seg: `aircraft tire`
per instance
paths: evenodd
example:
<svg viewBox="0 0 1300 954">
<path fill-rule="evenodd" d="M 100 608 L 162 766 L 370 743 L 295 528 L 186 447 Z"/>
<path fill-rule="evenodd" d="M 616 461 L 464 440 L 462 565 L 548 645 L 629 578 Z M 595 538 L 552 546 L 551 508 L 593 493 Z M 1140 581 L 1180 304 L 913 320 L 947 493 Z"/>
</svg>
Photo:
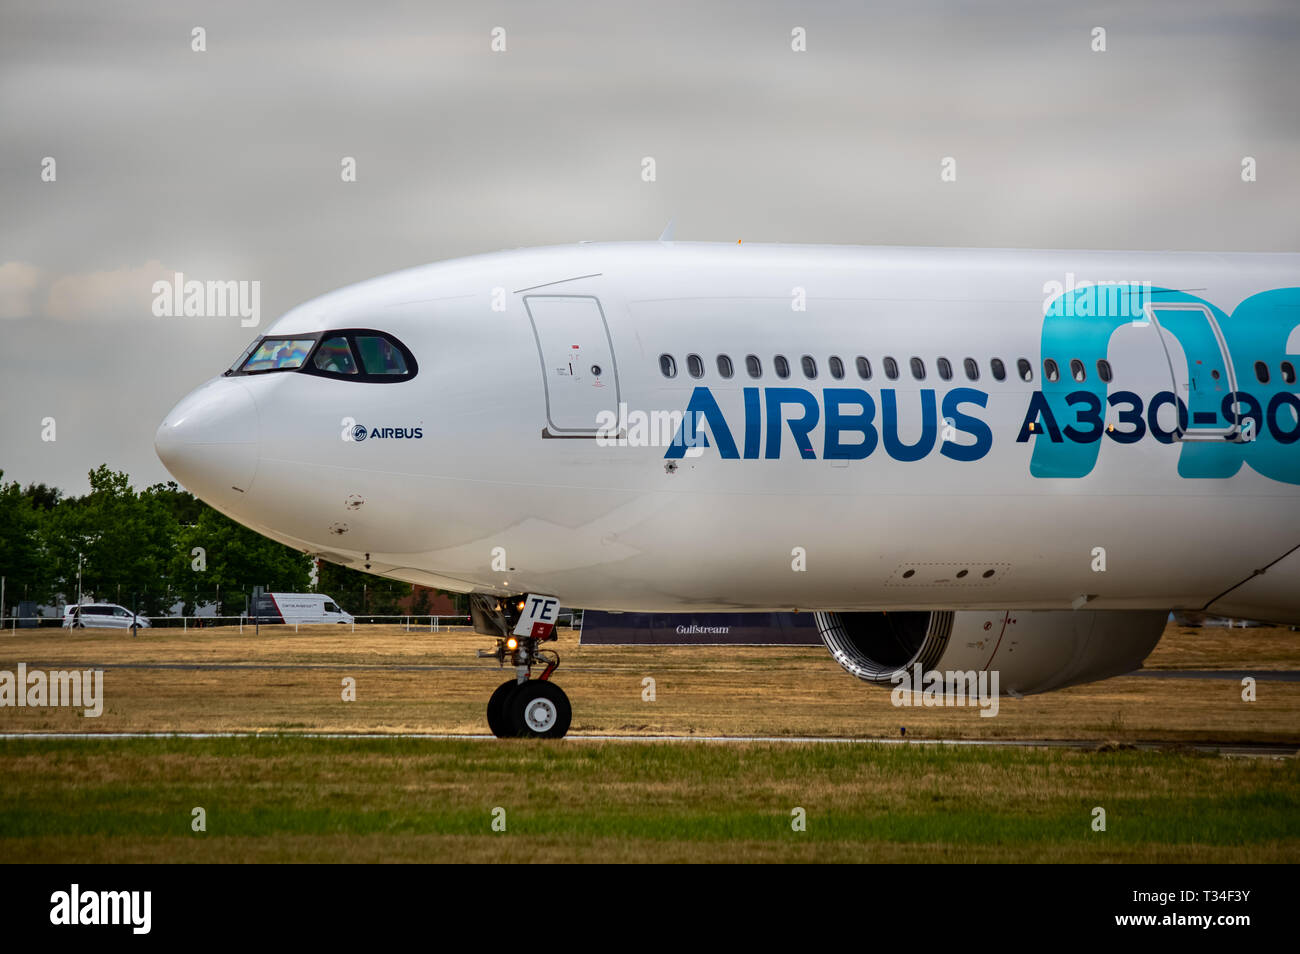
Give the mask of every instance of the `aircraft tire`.
<svg viewBox="0 0 1300 954">
<path fill-rule="evenodd" d="M 508 698 L 505 708 L 507 717 L 515 735 L 527 738 L 562 738 L 571 726 L 572 708 L 566 694 L 559 687 L 548 681 L 537 679 L 522 683 L 517 691 Z"/>
<path fill-rule="evenodd" d="M 487 706 L 487 718 L 489 727 L 495 737 L 502 738 L 511 737 L 517 734 L 511 729 L 511 725 L 506 712 L 506 703 L 518 685 L 517 681 L 513 678 L 498 687 L 491 696 Z"/>
</svg>

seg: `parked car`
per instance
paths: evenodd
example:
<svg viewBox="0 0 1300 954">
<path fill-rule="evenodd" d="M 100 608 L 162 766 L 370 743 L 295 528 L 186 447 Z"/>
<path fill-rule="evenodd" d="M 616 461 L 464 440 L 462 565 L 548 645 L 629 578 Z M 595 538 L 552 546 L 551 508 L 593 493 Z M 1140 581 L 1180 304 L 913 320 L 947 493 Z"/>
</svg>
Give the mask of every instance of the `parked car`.
<svg viewBox="0 0 1300 954">
<path fill-rule="evenodd" d="M 147 618 L 138 616 L 119 604 L 99 604 L 70 605 L 66 607 L 62 627 L 67 628 L 115 628 L 128 629 L 133 627 L 150 628 L 151 624 Z"/>
</svg>

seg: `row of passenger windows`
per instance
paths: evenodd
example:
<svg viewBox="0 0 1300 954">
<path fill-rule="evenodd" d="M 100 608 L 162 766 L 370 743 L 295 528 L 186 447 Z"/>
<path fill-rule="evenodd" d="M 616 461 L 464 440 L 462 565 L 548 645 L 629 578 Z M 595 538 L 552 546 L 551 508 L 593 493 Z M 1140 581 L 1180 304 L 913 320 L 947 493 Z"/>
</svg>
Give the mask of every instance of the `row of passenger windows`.
<svg viewBox="0 0 1300 954">
<path fill-rule="evenodd" d="M 698 354 L 691 354 L 686 356 L 686 371 L 693 378 L 702 378 L 705 372 L 705 362 Z M 811 380 L 817 378 L 819 371 L 817 359 L 810 355 L 803 355 L 798 361 L 804 378 Z M 866 356 L 857 356 L 853 361 L 853 366 L 860 380 L 872 380 L 874 367 Z M 950 382 L 955 376 L 953 363 L 947 357 L 938 357 L 934 363 L 939 379 Z M 911 376 L 916 381 L 926 380 L 928 367 L 922 358 L 914 356 L 907 360 Z M 967 357 L 961 363 L 965 379 L 972 382 L 980 379 L 981 367 L 976 358 Z M 839 356 L 831 356 L 826 363 L 829 376 L 838 380 L 846 377 L 846 364 Z M 743 361 L 749 378 L 760 378 L 763 373 L 762 359 L 750 353 Z M 659 363 L 664 378 L 677 377 L 678 368 L 675 356 L 660 354 Z M 778 378 L 788 378 L 791 374 L 791 364 L 784 355 L 776 355 L 772 360 L 772 369 Z M 999 358 L 991 358 L 988 363 L 989 372 L 995 381 L 1004 381 L 1008 375 L 1007 365 Z M 724 380 L 734 377 L 734 366 L 729 355 L 719 354 L 716 360 L 718 373 Z M 900 379 L 900 363 L 893 357 L 887 356 L 882 359 L 883 375 L 890 380 Z M 1024 382 L 1033 381 L 1033 364 L 1021 357 L 1015 363 L 1017 373 Z M 1086 381 L 1087 371 L 1082 361 L 1075 359 L 1070 362 L 1070 372 L 1076 381 Z M 1096 363 L 1098 377 L 1108 382 L 1113 378 L 1110 363 L 1103 358 Z M 1048 359 L 1044 363 L 1045 375 L 1052 381 L 1059 380 L 1060 370 L 1055 361 Z"/>
<path fill-rule="evenodd" d="M 689 354 L 686 358 L 686 371 L 693 378 L 702 378 L 705 372 L 705 362 L 698 354 Z M 1075 382 L 1084 383 L 1089 371 L 1082 360 L 1072 358 L 1068 363 L 1068 373 Z M 981 371 L 979 361 L 968 356 L 961 362 L 966 381 L 979 381 Z M 1051 383 L 1061 379 L 1062 369 L 1056 360 L 1049 358 L 1043 361 L 1043 377 Z M 658 358 L 663 377 L 674 378 L 678 372 L 676 359 L 666 352 Z M 812 355 L 804 355 L 799 359 L 804 378 L 811 380 L 818 376 L 818 363 Z M 857 375 L 861 380 L 870 380 L 874 373 L 869 358 L 858 356 L 853 360 Z M 827 370 L 833 379 L 843 379 L 846 375 L 845 364 L 839 356 L 831 356 L 827 361 Z M 920 382 L 927 377 L 926 363 L 922 358 L 914 356 L 908 361 L 912 378 Z M 718 374 L 725 379 L 734 377 L 734 368 L 730 355 L 720 354 L 716 358 Z M 751 353 L 745 357 L 745 367 L 750 378 L 761 378 L 763 371 L 762 360 Z M 939 378 L 948 381 L 954 379 L 954 367 L 947 357 L 938 357 L 935 363 Z M 777 355 L 771 361 L 777 378 L 787 379 L 791 373 L 790 363 L 785 356 Z M 1003 381 L 1007 376 L 1007 367 L 1001 359 L 992 357 L 989 361 L 989 370 L 994 380 Z M 882 361 L 885 378 L 896 381 L 900 376 L 899 362 L 887 355 Z M 1016 360 L 1016 370 L 1022 381 L 1033 381 L 1033 366 L 1026 358 Z M 1106 359 L 1096 361 L 1096 373 L 1103 382 L 1111 382 L 1113 375 L 1111 365 Z M 1292 362 L 1284 361 L 1279 364 L 1283 381 L 1288 384 L 1296 383 L 1296 372 Z M 1257 361 L 1254 366 L 1257 379 L 1262 383 L 1269 383 L 1270 377 L 1268 365 L 1262 361 Z M 1216 381 L 1220 376 L 1216 369 L 1211 374 Z"/>
</svg>

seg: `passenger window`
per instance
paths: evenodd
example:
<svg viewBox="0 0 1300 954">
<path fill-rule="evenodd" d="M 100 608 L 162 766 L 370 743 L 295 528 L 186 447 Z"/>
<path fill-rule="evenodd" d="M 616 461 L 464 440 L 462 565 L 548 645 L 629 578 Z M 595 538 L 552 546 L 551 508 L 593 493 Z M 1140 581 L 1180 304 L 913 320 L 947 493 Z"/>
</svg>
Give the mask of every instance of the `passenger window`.
<svg viewBox="0 0 1300 954">
<path fill-rule="evenodd" d="M 969 357 L 964 360 L 963 365 L 965 374 L 968 380 L 973 382 L 979 380 L 979 369 L 977 361 Z"/>
<path fill-rule="evenodd" d="M 916 380 L 924 380 L 926 375 L 926 368 L 921 358 L 913 356 L 910 360 L 910 367 L 912 375 Z"/>
<path fill-rule="evenodd" d="M 666 378 L 674 378 L 677 373 L 677 368 L 675 360 L 670 354 L 660 354 L 659 363 L 662 375 Z"/>
<path fill-rule="evenodd" d="M 321 371 L 333 374 L 354 375 L 359 371 L 346 337 L 336 335 L 321 342 L 312 360 L 313 366 Z"/>
<path fill-rule="evenodd" d="M 815 360 L 810 355 L 804 355 L 801 359 L 801 365 L 804 376 L 809 379 L 815 379 L 817 375 L 817 369 Z"/>
<path fill-rule="evenodd" d="M 1296 381 L 1296 372 L 1292 363 L 1284 360 L 1281 364 L 1281 372 L 1284 383 L 1293 385 Z"/>
<path fill-rule="evenodd" d="M 1256 361 L 1254 366 L 1256 375 L 1259 382 L 1265 384 L 1269 382 L 1270 376 L 1267 364 L 1262 361 Z"/>
<path fill-rule="evenodd" d="M 761 360 L 756 356 L 751 354 L 746 357 L 746 366 L 747 372 L 751 378 L 760 378 L 762 373 Z"/>
<path fill-rule="evenodd" d="M 896 380 L 899 375 L 899 371 L 897 363 L 893 357 L 885 357 L 883 363 L 886 377 L 891 380 Z"/>
<path fill-rule="evenodd" d="M 845 375 L 845 371 L 843 363 L 838 356 L 831 356 L 828 361 L 829 371 L 832 377 L 836 379 L 843 379 Z"/>
<path fill-rule="evenodd" d="M 1022 358 L 1017 360 L 1017 367 L 1022 380 L 1028 382 L 1033 380 L 1033 373 L 1032 366 L 1027 359 Z"/>
<path fill-rule="evenodd" d="M 1086 380 L 1086 370 L 1082 361 L 1078 359 L 1071 359 L 1070 364 L 1071 373 L 1074 380 L 1081 383 Z"/>
<path fill-rule="evenodd" d="M 719 375 L 725 379 L 729 379 L 733 377 L 734 371 L 732 362 L 729 356 L 721 354 L 717 356 L 717 366 Z"/>
<path fill-rule="evenodd" d="M 1006 371 L 1004 363 L 1000 358 L 992 358 L 990 362 L 991 373 L 995 380 L 1000 381 L 1004 381 L 1006 377 Z"/>
<path fill-rule="evenodd" d="M 1045 379 L 1049 382 L 1054 382 L 1058 381 L 1060 376 L 1058 366 L 1054 359 L 1049 358 L 1044 360 L 1044 367 Z M 1022 377 L 1024 372 L 1022 368 Z"/>
<path fill-rule="evenodd" d="M 947 358 L 941 357 L 937 361 L 937 367 L 938 373 L 941 379 L 947 381 L 952 379 L 953 375 L 951 364 Z"/>
<path fill-rule="evenodd" d="M 774 369 L 777 376 L 783 379 L 788 378 L 790 374 L 790 368 L 787 360 L 784 356 L 778 355 L 774 357 Z"/>
<path fill-rule="evenodd" d="M 688 372 L 692 378 L 702 378 L 704 371 L 704 365 L 702 360 L 697 354 L 690 354 L 687 358 L 687 366 Z"/>
<path fill-rule="evenodd" d="M 360 363 L 367 375 L 404 375 L 408 373 L 404 357 L 395 345 L 386 338 L 372 335 L 357 335 L 353 337 L 360 356 Z"/>
<path fill-rule="evenodd" d="M 1097 370 L 1099 378 L 1104 382 L 1111 382 L 1113 375 L 1111 365 L 1106 359 L 1099 359 L 1097 362 Z"/>
<path fill-rule="evenodd" d="M 872 370 L 869 360 L 863 356 L 858 356 L 855 361 L 857 372 L 860 378 L 864 380 L 870 380 L 872 376 Z"/>
</svg>

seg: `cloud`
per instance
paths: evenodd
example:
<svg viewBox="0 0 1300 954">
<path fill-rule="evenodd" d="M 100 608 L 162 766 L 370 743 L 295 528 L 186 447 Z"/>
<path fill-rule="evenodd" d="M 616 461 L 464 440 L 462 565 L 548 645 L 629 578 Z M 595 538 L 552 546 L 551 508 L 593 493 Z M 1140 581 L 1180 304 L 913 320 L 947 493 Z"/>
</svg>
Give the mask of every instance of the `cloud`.
<svg viewBox="0 0 1300 954">
<path fill-rule="evenodd" d="M 36 317 L 36 293 L 41 281 L 41 271 L 35 266 L 20 262 L 7 262 L 0 266 L 0 319 L 17 319 Z"/>
<path fill-rule="evenodd" d="M 153 283 L 160 280 L 171 281 L 174 271 L 165 268 L 159 260 L 152 259 L 140 266 L 66 275 L 55 280 L 50 286 L 43 308 L 44 317 L 62 320 L 106 319 L 129 320 L 144 320 L 152 317 Z"/>
</svg>

